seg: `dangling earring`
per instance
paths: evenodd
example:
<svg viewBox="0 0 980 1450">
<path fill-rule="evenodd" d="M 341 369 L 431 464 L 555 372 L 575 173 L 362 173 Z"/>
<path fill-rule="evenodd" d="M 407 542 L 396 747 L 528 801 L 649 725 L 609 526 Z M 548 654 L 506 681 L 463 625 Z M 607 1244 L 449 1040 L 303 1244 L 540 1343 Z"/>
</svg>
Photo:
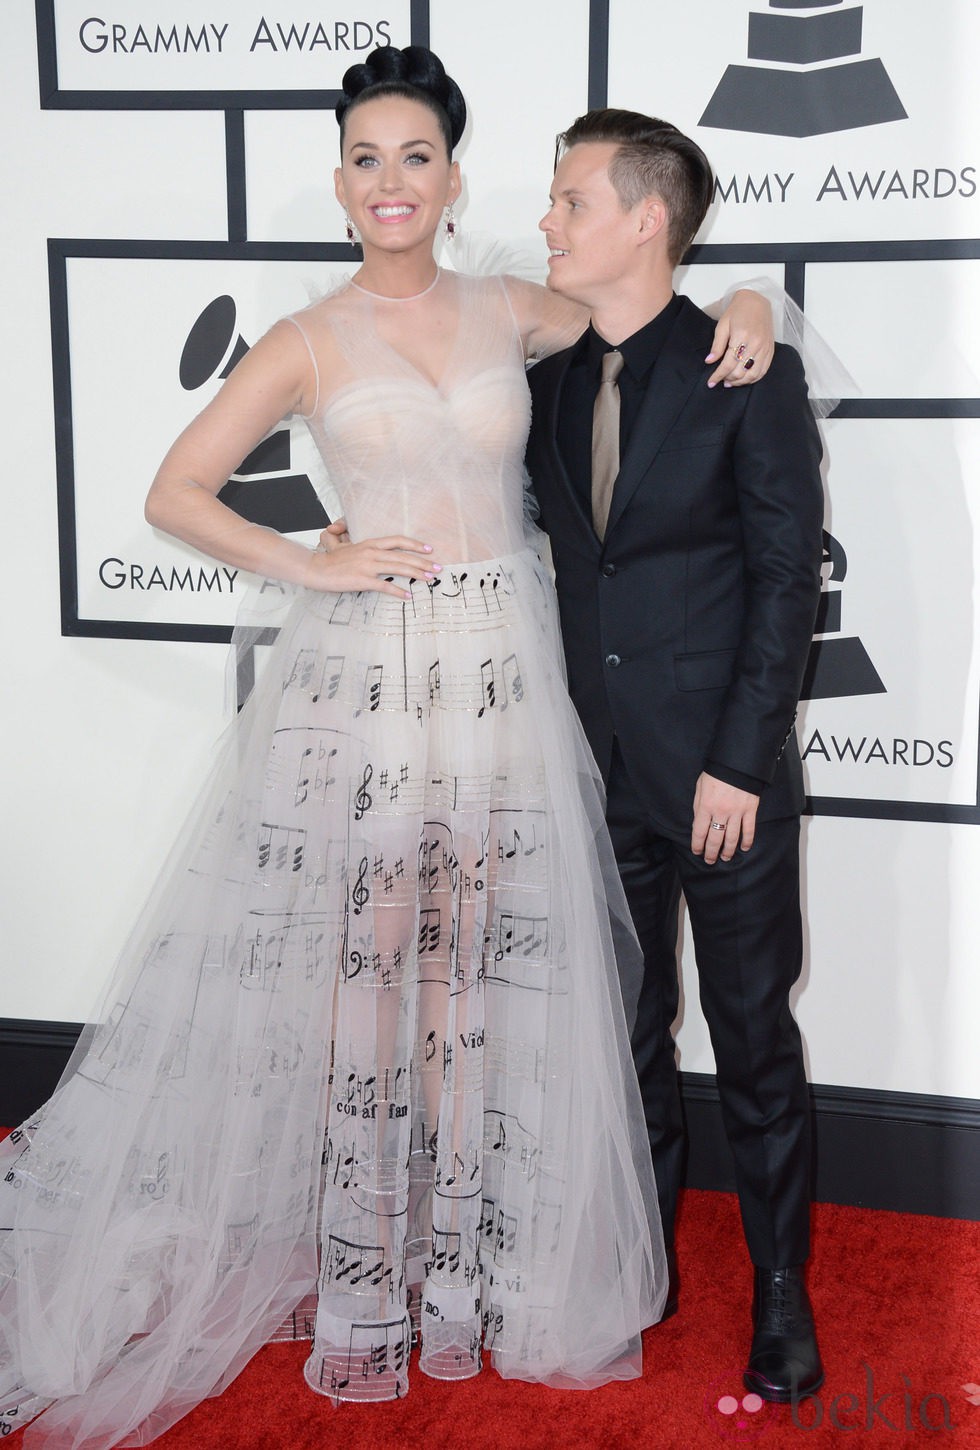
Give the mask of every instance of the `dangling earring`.
<svg viewBox="0 0 980 1450">
<path fill-rule="evenodd" d="M 351 245 L 356 247 L 360 240 L 356 228 L 348 211 L 345 208 L 345 227 L 347 240 Z"/>
<path fill-rule="evenodd" d="M 452 242 L 456 236 L 457 224 L 454 212 L 453 202 L 451 201 L 446 209 L 445 228 L 446 238 L 448 242 Z"/>
</svg>

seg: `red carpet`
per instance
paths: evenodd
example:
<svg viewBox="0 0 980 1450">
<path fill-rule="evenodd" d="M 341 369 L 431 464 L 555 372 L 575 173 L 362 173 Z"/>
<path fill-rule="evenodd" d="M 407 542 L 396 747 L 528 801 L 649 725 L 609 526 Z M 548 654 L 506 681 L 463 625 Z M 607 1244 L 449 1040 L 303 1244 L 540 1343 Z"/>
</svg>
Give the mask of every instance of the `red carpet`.
<svg viewBox="0 0 980 1450">
<path fill-rule="evenodd" d="M 824 1205 L 814 1209 L 814 1255 L 810 1281 L 827 1378 L 818 1395 L 797 1408 L 745 1405 L 740 1373 L 747 1348 L 751 1279 L 733 1195 L 687 1191 L 677 1239 L 682 1279 L 680 1313 L 644 1336 L 645 1372 L 642 1381 L 588 1393 L 557 1392 L 501 1380 L 489 1368 L 474 1380 L 450 1386 L 413 1374 L 409 1397 L 396 1404 L 334 1408 L 302 1383 L 303 1345 L 271 1346 L 259 1354 L 221 1398 L 205 1403 L 153 1445 L 161 1450 L 453 1450 L 701 1450 L 759 1442 L 763 1450 L 874 1444 L 882 1450 L 924 1445 L 980 1446 L 980 1224 Z M 4 1443 L 17 1450 L 21 1434 Z"/>
</svg>

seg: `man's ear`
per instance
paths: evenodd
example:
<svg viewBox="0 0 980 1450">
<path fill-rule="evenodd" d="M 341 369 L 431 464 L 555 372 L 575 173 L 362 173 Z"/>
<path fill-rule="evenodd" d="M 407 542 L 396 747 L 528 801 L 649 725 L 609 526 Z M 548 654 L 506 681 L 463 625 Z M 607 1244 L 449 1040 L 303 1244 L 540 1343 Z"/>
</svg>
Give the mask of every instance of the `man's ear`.
<svg viewBox="0 0 980 1450">
<path fill-rule="evenodd" d="M 663 200 L 659 195 L 653 194 L 642 202 L 639 207 L 640 225 L 640 243 L 647 243 L 660 236 L 666 237 L 669 226 L 669 216 L 667 208 Z"/>
</svg>

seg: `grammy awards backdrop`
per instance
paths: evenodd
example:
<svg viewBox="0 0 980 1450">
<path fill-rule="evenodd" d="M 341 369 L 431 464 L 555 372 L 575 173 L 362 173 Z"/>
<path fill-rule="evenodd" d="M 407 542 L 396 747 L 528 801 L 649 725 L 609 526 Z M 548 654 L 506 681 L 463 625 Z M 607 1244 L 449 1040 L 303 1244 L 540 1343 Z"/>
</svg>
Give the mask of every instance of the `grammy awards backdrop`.
<svg viewBox="0 0 980 1450">
<path fill-rule="evenodd" d="M 980 927 L 980 650 L 974 601 L 980 509 L 980 191 L 980 121 L 971 66 L 980 52 L 980 11 L 972 0 L 696 0 L 684 5 L 646 0 L 383 1 L 243 0 L 230 8 L 163 0 L 9 0 L 0 19 L 5 350 L 3 560 L 7 681 L 0 986 L 0 1122 L 12 1123 L 48 1091 L 81 1022 L 97 1012 L 99 988 L 207 770 L 213 744 L 235 704 L 225 685 L 226 644 L 248 581 L 147 527 L 143 495 L 168 444 L 266 327 L 357 266 L 331 189 L 338 144 L 333 110 L 344 69 L 377 44 L 430 43 L 463 86 L 471 117 L 459 154 L 465 177 L 457 266 L 498 238 L 522 254 L 520 266 L 544 274 L 544 244 L 535 226 L 547 203 L 555 134 L 591 105 L 613 104 L 663 115 L 697 138 L 716 168 L 715 202 L 679 277 L 681 290 L 706 303 L 737 282 L 766 277 L 786 290 L 854 379 L 823 427 L 827 497 L 823 594 L 797 724 L 811 799 L 803 827 L 808 961 L 796 996 L 818 1119 L 818 1194 L 839 1200 L 980 1217 L 980 982 L 975 966 Z M 221 495 L 240 514 L 313 542 L 333 506 L 301 426 L 286 421 L 243 462 Z M 711 1049 L 699 1011 L 689 934 L 683 921 L 685 998 L 677 1037 L 694 1137 L 693 1180 L 723 1187 L 730 1173 L 717 1122 Z"/>
</svg>

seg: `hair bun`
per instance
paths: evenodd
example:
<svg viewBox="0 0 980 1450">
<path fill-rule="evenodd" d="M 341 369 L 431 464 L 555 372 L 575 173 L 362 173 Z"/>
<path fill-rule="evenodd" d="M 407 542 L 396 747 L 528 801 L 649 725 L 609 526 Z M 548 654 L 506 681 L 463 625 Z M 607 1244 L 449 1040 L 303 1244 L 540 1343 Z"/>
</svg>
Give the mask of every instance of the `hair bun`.
<svg viewBox="0 0 980 1450">
<path fill-rule="evenodd" d="M 458 143 L 466 123 L 466 105 L 459 87 L 447 73 L 439 57 L 426 47 L 409 46 L 402 49 L 392 46 L 378 47 L 367 56 L 364 61 L 349 68 L 343 76 L 342 84 L 343 96 L 337 107 L 338 122 L 353 101 L 364 98 L 365 92 L 378 87 L 399 86 L 421 91 L 441 106 L 449 119 L 452 147 Z"/>
</svg>

